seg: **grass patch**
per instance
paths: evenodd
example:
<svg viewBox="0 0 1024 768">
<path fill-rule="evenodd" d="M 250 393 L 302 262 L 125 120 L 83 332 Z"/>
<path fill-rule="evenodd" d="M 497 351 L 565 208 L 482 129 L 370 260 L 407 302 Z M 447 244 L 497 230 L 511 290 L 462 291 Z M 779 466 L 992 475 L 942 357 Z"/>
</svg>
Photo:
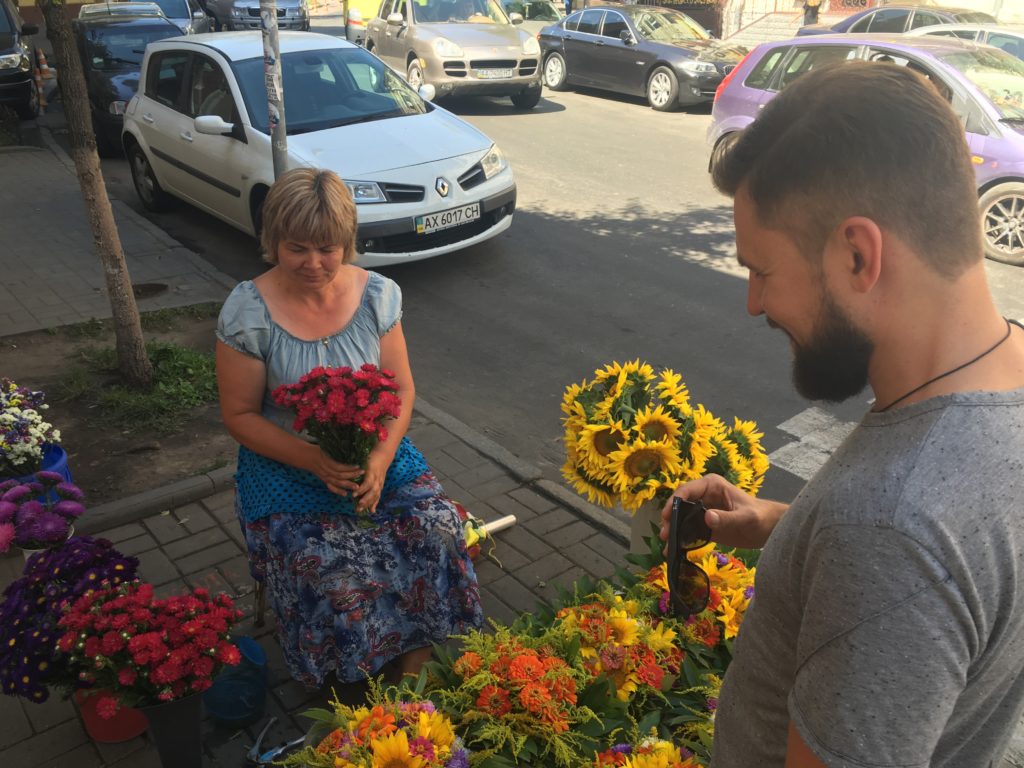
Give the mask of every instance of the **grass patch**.
<svg viewBox="0 0 1024 768">
<path fill-rule="evenodd" d="M 143 330 L 147 332 L 166 332 L 179 329 L 183 320 L 195 321 L 217 317 L 222 304 L 215 302 L 208 302 L 192 305 L 154 310 L 140 313 L 140 321 Z M 96 339 L 113 333 L 113 321 L 108 318 L 104 319 L 94 318 L 89 320 L 52 329 L 46 329 L 52 334 L 62 331 L 67 337 L 74 339 Z"/>
<path fill-rule="evenodd" d="M 194 408 L 217 401 L 217 391 L 214 358 L 212 354 L 161 341 L 151 341 L 146 344 L 147 353 L 153 365 L 154 383 L 148 391 L 135 390 L 118 383 L 116 351 L 113 347 L 92 348 L 81 350 L 81 365 L 71 370 L 60 382 L 53 393 L 61 401 L 75 400 L 98 409 L 101 418 L 131 435 L 165 435 L 177 432 Z"/>
</svg>

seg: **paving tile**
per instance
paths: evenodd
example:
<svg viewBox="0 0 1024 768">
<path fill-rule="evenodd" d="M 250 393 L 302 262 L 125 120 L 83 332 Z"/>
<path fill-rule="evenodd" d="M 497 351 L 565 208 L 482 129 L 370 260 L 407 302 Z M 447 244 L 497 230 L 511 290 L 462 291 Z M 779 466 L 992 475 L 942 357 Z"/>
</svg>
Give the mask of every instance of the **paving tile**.
<svg viewBox="0 0 1024 768">
<path fill-rule="evenodd" d="M 436 449 L 429 452 L 429 456 L 425 453 L 431 468 L 436 474 L 442 474 L 450 476 L 466 469 L 466 466 L 445 451 L 440 449 Z"/>
<path fill-rule="evenodd" d="M 21 702 L 19 698 L 4 695 L 0 697 L 0 749 L 30 737 L 33 731 L 29 718 L 23 710 Z"/>
<path fill-rule="evenodd" d="M 276 698 L 287 711 L 292 712 L 300 708 L 304 709 L 309 707 L 312 699 L 316 697 L 318 691 L 309 689 L 304 685 L 292 679 L 289 679 L 281 684 L 274 687 L 273 691 Z"/>
<path fill-rule="evenodd" d="M 570 545 L 582 542 L 585 539 L 590 537 L 594 532 L 594 528 L 589 524 L 579 520 L 557 529 L 549 531 L 543 534 L 544 541 L 556 548 L 563 548 Z"/>
<path fill-rule="evenodd" d="M 140 559 L 138 573 L 141 578 L 157 586 L 167 583 L 179 578 L 181 574 L 172 562 L 160 549 L 155 549 L 145 553 Z"/>
<path fill-rule="evenodd" d="M 520 581 L 528 586 L 533 586 L 541 582 L 545 582 L 572 567 L 574 563 L 557 551 L 548 554 L 533 562 L 529 566 L 518 571 L 515 575 Z"/>
<path fill-rule="evenodd" d="M 236 521 L 235 508 L 235 490 L 233 487 L 218 492 L 208 497 L 204 498 L 201 502 L 204 508 L 221 521 Z"/>
<path fill-rule="evenodd" d="M 465 467 L 471 468 L 490 460 L 466 444 L 461 442 L 456 442 L 445 446 L 444 452 L 448 454 L 455 459 Z"/>
<path fill-rule="evenodd" d="M 47 701 L 38 704 L 26 701 L 22 702 L 23 710 L 35 732 L 39 733 L 60 723 L 73 719 L 77 716 L 76 710 L 70 699 L 63 699 L 57 690 L 53 690 Z"/>
<path fill-rule="evenodd" d="M 501 494 L 488 499 L 487 503 L 493 507 L 501 516 L 508 515 L 514 515 L 520 523 L 521 522 L 534 519 L 537 515 L 535 511 L 524 505 L 508 494 Z"/>
<path fill-rule="evenodd" d="M 78 718 L 60 724 L 42 733 L 21 741 L 3 751 L 3 761 L 5 765 L 20 768 L 38 768 L 90 742 Z M 73 766 L 73 762 L 59 761 L 59 764 Z"/>
<path fill-rule="evenodd" d="M 599 554 L 619 567 L 632 567 L 626 562 L 625 557 L 628 552 L 628 548 L 623 544 L 617 540 L 603 533 L 598 533 L 584 540 L 585 544 Z"/>
<path fill-rule="evenodd" d="M 110 768 L 163 768 L 159 755 L 155 747 L 148 743 L 145 747 L 118 761 L 110 766 Z M 67 768 L 73 768 L 70 764 Z"/>
<path fill-rule="evenodd" d="M 542 539 L 538 537 L 528 530 L 526 526 L 515 525 L 500 532 L 496 537 L 500 537 L 499 541 L 508 543 L 532 560 L 538 559 L 552 551 L 552 547 Z"/>
<path fill-rule="evenodd" d="M 521 485 L 520 481 L 502 472 L 501 476 L 485 482 L 471 485 L 467 488 L 474 496 L 485 501 L 497 495 L 507 493 L 517 488 Z"/>
<path fill-rule="evenodd" d="M 244 555 L 240 555 L 219 565 L 218 570 L 232 588 L 233 594 L 239 594 L 242 589 L 253 584 L 248 558 Z"/>
<path fill-rule="evenodd" d="M 488 589 L 482 588 L 480 592 L 482 608 L 484 613 L 485 619 L 493 620 L 505 625 L 511 624 L 517 617 L 517 612 L 512 609 L 497 597 Z"/>
<path fill-rule="evenodd" d="M 147 518 L 143 521 L 146 527 L 162 545 L 163 544 L 181 539 L 189 534 L 189 530 L 183 525 L 171 514 L 160 514 Z"/>
<path fill-rule="evenodd" d="M 165 544 L 162 549 L 172 560 L 179 560 L 213 546 L 229 540 L 227 533 L 219 526 L 215 526 L 191 535 L 183 539 Z"/>
<path fill-rule="evenodd" d="M 474 567 L 478 582 L 482 587 L 505 576 L 506 574 L 498 565 L 488 560 L 475 562 Z"/>
<path fill-rule="evenodd" d="M 154 596 L 159 599 L 182 595 L 190 591 L 190 587 L 183 578 L 178 578 L 154 589 Z"/>
<path fill-rule="evenodd" d="M 222 592 L 227 593 L 230 597 L 234 594 L 233 589 L 216 570 L 209 569 L 190 574 L 186 577 L 186 581 L 192 589 L 199 588 L 203 588 L 215 595 Z"/>
<path fill-rule="evenodd" d="M 574 583 L 583 577 L 586 572 L 582 569 L 578 567 L 573 567 L 554 578 L 554 579 L 538 589 L 538 598 L 550 603 L 557 603 L 561 598 L 561 591 L 571 594 Z"/>
<path fill-rule="evenodd" d="M 140 523 L 132 523 L 103 531 L 102 537 L 108 539 L 115 544 L 119 544 L 123 542 L 147 533 Z"/>
<path fill-rule="evenodd" d="M 38 768 L 101 768 L 111 763 L 100 756 L 94 744 L 84 744 L 69 752 L 40 764 Z M 0 759 L 6 759 L 6 754 L 0 755 Z"/>
<path fill-rule="evenodd" d="M 131 755 L 135 755 L 145 750 L 151 749 L 151 742 L 144 736 L 140 736 L 125 742 L 107 744 L 101 743 L 94 743 L 95 748 L 103 759 L 104 764 L 115 764 Z"/>
<path fill-rule="evenodd" d="M 514 611 L 519 612 L 533 612 L 537 607 L 538 599 L 533 592 L 513 577 L 508 575 L 488 586 L 488 590 L 491 592 Z"/>
<path fill-rule="evenodd" d="M 550 531 L 563 527 L 579 520 L 578 516 L 567 510 L 556 507 L 540 513 L 530 522 L 530 530 L 539 535 L 545 534 Z"/>
<path fill-rule="evenodd" d="M 423 426 L 410 429 L 408 434 L 413 443 L 425 454 L 434 450 L 448 445 L 459 440 L 454 435 L 438 425 L 432 423 L 428 423 Z"/>
<path fill-rule="evenodd" d="M 178 519 L 190 533 L 196 533 L 210 527 L 216 525 L 216 520 L 198 503 L 192 503 L 175 509 L 175 515 Z"/>
<path fill-rule="evenodd" d="M 510 545 L 503 537 L 505 530 L 495 534 L 494 541 L 495 545 L 493 555 L 506 573 L 515 573 L 530 566 L 533 561 L 533 557 L 529 557 Z M 482 552 L 486 553 L 488 545 L 486 541 L 482 544 Z M 481 556 L 481 561 L 490 561 L 489 557 L 485 554 Z"/>
<path fill-rule="evenodd" d="M 503 467 L 495 463 L 490 462 L 486 462 L 475 467 L 455 472 L 450 473 L 452 480 L 464 487 L 470 488 L 488 481 L 500 478 L 507 475 Z"/>
<path fill-rule="evenodd" d="M 148 533 L 140 526 L 138 526 L 142 534 L 120 542 L 116 543 L 116 549 L 125 555 L 136 556 L 156 548 L 159 544 L 154 537 Z"/>
<path fill-rule="evenodd" d="M 584 543 L 580 542 L 564 548 L 562 552 L 570 559 L 596 578 L 605 578 L 614 574 L 617 565 L 603 557 Z"/>
<path fill-rule="evenodd" d="M 239 547 L 234 541 L 227 541 L 220 544 L 185 557 L 179 559 L 178 564 L 182 573 L 187 574 L 194 573 L 206 568 L 217 566 L 239 555 Z"/>
<path fill-rule="evenodd" d="M 511 496 L 522 504 L 535 512 L 543 512 L 553 508 L 557 505 L 546 497 L 527 487 L 523 487 L 510 493 Z"/>
</svg>

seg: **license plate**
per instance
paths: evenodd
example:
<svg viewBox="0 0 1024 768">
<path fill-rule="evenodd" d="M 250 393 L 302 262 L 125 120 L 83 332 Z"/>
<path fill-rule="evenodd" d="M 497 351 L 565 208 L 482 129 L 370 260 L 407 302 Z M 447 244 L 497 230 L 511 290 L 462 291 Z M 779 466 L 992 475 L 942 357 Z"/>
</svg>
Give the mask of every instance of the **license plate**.
<svg viewBox="0 0 1024 768">
<path fill-rule="evenodd" d="M 460 225 L 480 218 L 480 203 L 473 203 L 467 205 L 421 216 L 415 217 L 416 234 L 426 234 Z"/>
<path fill-rule="evenodd" d="M 505 79 L 513 77 L 514 73 L 514 70 L 510 68 L 501 68 L 497 69 L 482 69 L 476 70 L 476 77 L 479 79 Z"/>
</svg>

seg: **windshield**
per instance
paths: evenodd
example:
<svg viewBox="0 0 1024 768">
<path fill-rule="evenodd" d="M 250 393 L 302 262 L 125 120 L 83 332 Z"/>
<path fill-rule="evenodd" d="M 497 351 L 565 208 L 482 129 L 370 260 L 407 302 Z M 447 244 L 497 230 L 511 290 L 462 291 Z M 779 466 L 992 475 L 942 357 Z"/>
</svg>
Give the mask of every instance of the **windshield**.
<svg viewBox="0 0 1024 768">
<path fill-rule="evenodd" d="M 489 23 L 506 25 L 510 23 L 498 0 L 424 0 L 424 2 L 414 2 L 413 6 L 416 22 L 423 23 L 441 22 L 448 23 Z"/>
<path fill-rule="evenodd" d="M 13 27 L 6 11 L 3 7 L 0 7 L 0 34 L 9 34 L 13 32 Z"/>
<path fill-rule="evenodd" d="M 675 11 L 667 10 L 653 10 L 640 13 L 634 16 L 634 22 L 641 37 L 650 41 L 665 42 L 672 42 L 682 40 L 704 40 L 709 39 L 708 34 L 686 15 Z"/>
<path fill-rule="evenodd" d="M 126 28 L 120 29 L 113 27 L 90 29 L 86 41 L 86 54 L 91 68 L 98 71 L 123 69 L 126 65 L 141 66 L 145 49 L 148 43 L 174 36 L 180 34 L 178 30 L 166 22 L 157 28 Z"/>
<path fill-rule="evenodd" d="M 177 18 L 179 19 L 191 17 L 187 4 L 187 0 L 154 0 L 163 12 L 166 17 L 171 18 Z"/>
<path fill-rule="evenodd" d="M 988 13 L 980 12 L 959 12 L 954 15 L 958 22 L 965 23 L 997 24 L 997 20 Z"/>
<path fill-rule="evenodd" d="M 428 112 L 429 107 L 410 86 L 377 58 L 363 49 L 334 49 L 287 53 L 281 57 L 287 134 L 292 135 L 357 123 Z M 233 67 L 252 125 L 263 133 L 268 133 L 268 115 L 263 58 L 255 58 L 234 63 Z"/>
<path fill-rule="evenodd" d="M 505 0 L 504 8 L 507 13 L 520 13 L 526 21 L 543 21 L 558 22 L 564 15 L 548 0 L 539 0 L 522 2 L 521 0 Z"/>
<path fill-rule="evenodd" d="M 940 60 L 959 71 L 984 94 L 995 107 L 1001 119 L 1010 120 L 1018 120 L 1024 118 L 1024 61 L 1002 51 L 980 49 L 975 51 L 960 52 L 943 56 Z"/>
</svg>

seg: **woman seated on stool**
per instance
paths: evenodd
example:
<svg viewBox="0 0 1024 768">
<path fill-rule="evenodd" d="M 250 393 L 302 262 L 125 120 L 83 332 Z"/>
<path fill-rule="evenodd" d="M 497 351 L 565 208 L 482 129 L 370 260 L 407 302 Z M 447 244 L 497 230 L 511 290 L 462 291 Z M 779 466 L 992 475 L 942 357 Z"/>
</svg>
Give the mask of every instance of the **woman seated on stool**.
<svg viewBox="0 0 1024 768">
<path fill-rule="evenodd" d="M 393 676 L 416 673 L 431 656 L 430 645 L 483 623 L 475 572 L 467 553 L 460 517 L 417 449 L 404 436 L 410 421 L 415 392 L 401 322 L 401 291 L 394 281 L 355 266 L 356 209 L 347 187 L 335 173 L 326 170 L 295 169 L 279 177 L 263 205 L 261 245 L 272 268 L 255 279 L 238 284 L 222 307 L 218 325 L 217 367 L 222 419 L 239 444 L 236 503 L 254 577 L 266 583 L 288 669 L 296 681 L 318 688 L 332 671 L 340 682 L 352 682 L 378 673 L 386 663 Z M 278 385 L 294 383 L 316 366 L 357 368 L 368 362 L 395 373 L 402 414 L 387 425 L 388 438 L 375 446 L 364 467 L 337 464 L 312 442 L 292 430 L 294 414 L 277 406 L 269 395 Z"/>
</svg>

